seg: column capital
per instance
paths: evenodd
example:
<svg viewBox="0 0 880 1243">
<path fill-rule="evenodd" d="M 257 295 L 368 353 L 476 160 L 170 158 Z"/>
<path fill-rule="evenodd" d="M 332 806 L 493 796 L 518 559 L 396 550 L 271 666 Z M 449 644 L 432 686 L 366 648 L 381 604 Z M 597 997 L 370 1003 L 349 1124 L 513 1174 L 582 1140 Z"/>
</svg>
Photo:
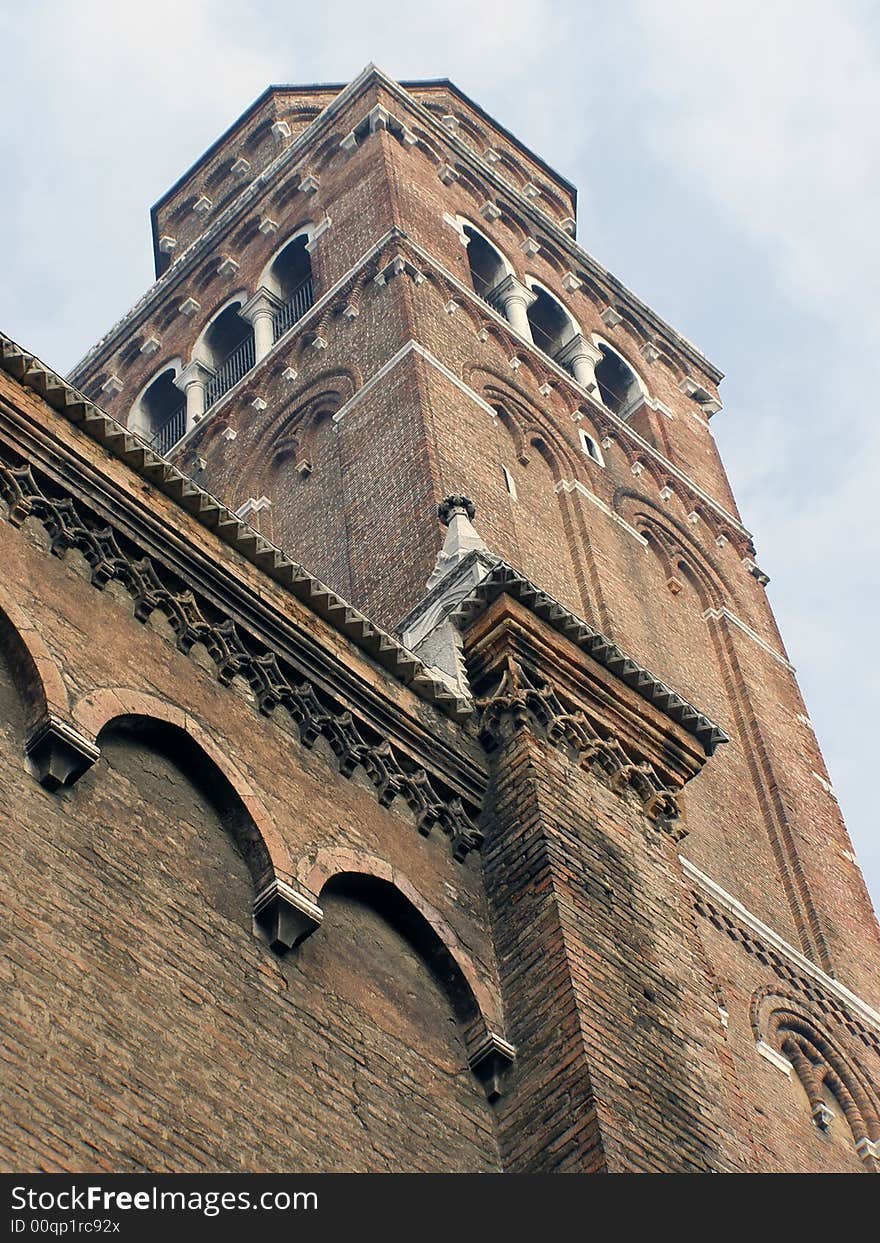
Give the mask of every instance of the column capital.
<svg viewBox="0 0 880 1243">
<path fill-rule="evenodd" d="M 504 305 L 512 301 L 520 302 L 526 307 L 530 306 L 537 298 L 537 294 L 526 286 L 513 274 L 509 274 L 491 289 L 488 296 L 491 301 L 498 300 Z"/>
<path fill-rule="evenodd" d="M 190 387 L 197 384 L 204 385 L 213 377 L 214 371 L 210 366 L 198 359 L 192 359 L 173 379 L 176 386 L 185 392 Z"/>
<path fill-rule="evenodd" d="M 601 350 L 582 334 L 578 332 L 564 344 L 555 354 L 555 360 L 564 366 L 573 365 L 575 361 L 583 359 L 595 367 L 602 361 L 603 356 Z"/>
<path fill-rule="evenodd" d="M 239 313 L 244 319 L 253 324 L 255 320 L 264 316 L 276 314 L 283 304 L 280 298 L 262 285 L 247 302 L 240 308 Z"/>
</svg>

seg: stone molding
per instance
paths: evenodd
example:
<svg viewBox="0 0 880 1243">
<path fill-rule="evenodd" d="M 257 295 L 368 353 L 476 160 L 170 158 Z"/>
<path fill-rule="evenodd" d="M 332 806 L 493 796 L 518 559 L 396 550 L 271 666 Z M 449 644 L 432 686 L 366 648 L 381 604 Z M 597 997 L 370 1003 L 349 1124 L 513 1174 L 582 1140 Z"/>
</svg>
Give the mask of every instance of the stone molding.
<svg viewBox="0 0 880 1243">
<path fill-rule="evenodd" d="M 647 817 L 679 842 L 686 834 L 675 792 L 666 785 L 651 763 L 629 754 L 617 736 L 600 730 L 583 709 L 575 704 L 563 702 L 558 691 L 536 670 L 508 655 L 500 679 L 491 694 L 477 701 L 479 739 L 489 751 L 500 745 L 508 728 L 515 732 L 525 728 L 572 754 L 579 766 L 586 768 L 619 795 L 630 789 L 636 794 Z"/>
</svg>

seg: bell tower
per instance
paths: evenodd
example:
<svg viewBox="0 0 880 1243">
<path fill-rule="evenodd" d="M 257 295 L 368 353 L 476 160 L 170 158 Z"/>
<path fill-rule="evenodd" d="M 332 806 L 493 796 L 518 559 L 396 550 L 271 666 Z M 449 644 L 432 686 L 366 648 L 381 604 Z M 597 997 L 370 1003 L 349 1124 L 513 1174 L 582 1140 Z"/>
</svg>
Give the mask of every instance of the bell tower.
<svg viewBox="0 0 880 1243">
<path fill-rule="evenodd" d="M 496 1106 L 505 1168 L 874 1168 L 880 1152 L 876 1092 L 880 1077 L 880 932 L 770 603 L 752 536 L 740 516 L 713 437 L 721 371 L 576 242 L 576 189 L 447 80 L 395 83 L 371 65 L 348 86 L 270 87 L 152 208 L 157 282 L 71 373 L 75 385 L 380 627 L 397 636 L 474 708 L 471 729 L 489 757 L 484 874 L 511 1038 L 519 1051 L 514 1091 Z M 860 1120 L 831 1145 L 824 1111 L 846 1117 L 854 1092 Z M 547 975 L 522 973 L 545 956 Z"/>
</svg>

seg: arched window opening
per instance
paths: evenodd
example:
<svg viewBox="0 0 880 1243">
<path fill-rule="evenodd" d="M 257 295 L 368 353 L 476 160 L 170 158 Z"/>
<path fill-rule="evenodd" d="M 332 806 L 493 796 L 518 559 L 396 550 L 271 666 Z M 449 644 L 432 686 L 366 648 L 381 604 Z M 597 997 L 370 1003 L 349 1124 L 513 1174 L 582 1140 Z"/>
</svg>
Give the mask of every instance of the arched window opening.
<svg viewBox="0 0 880 1243">
<path fill-rule="evenodd" d="M 205 410 L 209 408 L 245 374 L 255 365 L 254 327 L 241 316 L 241 301 L 228 305 L 212 322 L 204 332 L 200 345 L 201 357 L 215 373 L 205 387 Z"/>
<path fill-rule="evenodd" d="M 483 299 L 489 301 L 491 292 L 509 273 L 508 266 L 501 255 L 489 241 L 473 227 L 465 224 L 462 230 L 468 239 L 467 254 L 472 284 L 475 292 Z"/>
<path fill-rule="evenodd" d="M 304 315 L 313 305 L 313 286 L 311 260 L 307 246 L 309 238 L 305 232 L 295 237 L 280 251 L 272 262 L 264 279 L 263 283 L 282 303 L 273 320 L 274 337 L 275 341 Z"/>
<path fill-rule="evenodd" d="M 578 329 L 571 317 L 562 305 L 544 290 L 537 286 L 532 286 L 532 292 L 537 296 L 528 308 L 527 315 L 534 343 L 545 353 L 553 357 L 578 334 Z M 567 364 L 563 364 L 567 370 L 572 370 Z"/>
<path fill-rule="evenodd" d="M 186 401 L 181 389 L 174 384 L 175 369 L 171 367 L 162 372 L 145 390 L 133 407 L 129 421 L 130 429 L 159 453 L 164 455 L 181 439 L 186 430 Z"/>
<path fill-rule="evenodd" d="M 599 348 L 602 355 L 601 361 L 596 365 L 595 374 L 601 398 L 606 407 L 621 418 L 626 418 L 643 398 L 643 390 L 636 374 L 617 353 L 600 343 Z"/>
</svg>

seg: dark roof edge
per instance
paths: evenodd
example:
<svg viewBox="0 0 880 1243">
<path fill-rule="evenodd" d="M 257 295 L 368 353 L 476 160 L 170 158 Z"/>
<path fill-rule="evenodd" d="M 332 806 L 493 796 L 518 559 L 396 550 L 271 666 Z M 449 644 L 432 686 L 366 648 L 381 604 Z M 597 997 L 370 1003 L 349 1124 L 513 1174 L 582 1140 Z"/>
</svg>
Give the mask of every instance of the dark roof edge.
<svg viewBox="0 0 880 1243">
<path fill-rule="evenodd" d="M 201 164 L 223 145 L 246 120 L 276 91 L 314 93 L 330 91 L 340 93 L 354 82 L 356 78 L 347 83 L 283 84 L 271 84 L 257 97 L 155 202 L 150 209 L 150 217 L 155 232 L 155 215 L 168 199 L 181 188 Z M 576 213 L 577 199 L 577 187 L 557 171 L 500 123 L 448 78 L 431 79 L 398 81 L 398 86 L 407 91 L 417 88 L 443 87 L 449 89 L 538 166 L 544 170 L 571 194 Z M 376 76 L 384 76 L 373 65 Z"/>
<path fill-rule="evenodd" d="M 449 89 L 538 166 L 544 170 L 570 193 L 576 214 L 578 188 L 556 170 L 461 89 L 448 78 L 398 81 L 398 85 L 408 91 L 415 88 L 441 86 Z"/>
<path fill-rule="evenodd" d="M 447 683 L 428 669 L 419 658 L 266 539 L 214 497 L 87 398 L 55 372 L 0 331 L 0 368 L 48 403 L 56 411 L 174 501 L 193 518 L 288 591 L 423 700 L 432 703 L 452 719 L 462 719 L 473 711 L 473 700 L 452 691 Z"/>
<path fill-rule="evenodd" d="M 503 594 L 509 594 L 571 641 L 661 712 L 698 739 L 709 757 L 717 746 L 731 740 L 722 728 L 624 652 L 611 641 L 538 587 L 508 563 L 502 561 L 481 580 L 471 593 L 451 614 L 452 620 L 460 627 L 468 624 Z"/>
</svg>

